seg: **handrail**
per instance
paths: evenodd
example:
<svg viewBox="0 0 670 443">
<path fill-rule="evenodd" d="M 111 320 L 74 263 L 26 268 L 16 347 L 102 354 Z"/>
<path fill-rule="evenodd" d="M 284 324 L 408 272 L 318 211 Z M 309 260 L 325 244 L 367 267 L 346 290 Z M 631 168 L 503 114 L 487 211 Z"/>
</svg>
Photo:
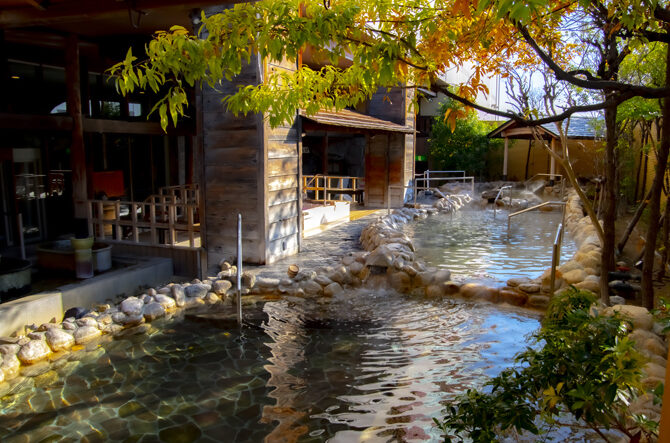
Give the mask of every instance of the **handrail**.
<svg viewBox="0 0 670 443">
<path fill-rule="evenodd" d="M 546 206 L 551 205 L 559 205 L 563 206 L 563 213 L 565 209 L 566 202 L 554 201 L 547 201 L 549 202 L 544 202 L 540 204 L 515 212 L 508 215 L 508 234 L 510 229 L 510 222 L 512 217 Z"/>
<path fill-rule="evenodd" d="M 556 269 L 558 267 L 560 259 L 560 252 L 562 244 L 564 230 L 563 223 L 560 223 L 558 226 L 553 246 L 552 253 L 552 261 L 550 275 L 550 293 L 552 297 L 555 289 Z"/>
<path fill-rule="evenodd" d="M 436 180 L 447 181 L 462 180 L 464 181 L 469 180 L 471 183 L 471 192 L 474 197 L 474 176 L 464 176 L 462 177 L 428 177 L 416 178 L 414 181 L 415 184 L 420 181 L 425 182 L 425 186 L 430 186 L 430 182 Z M 415 194 L 416 196 L 416 191 Z"/>
<path fill-rule="evenodd" d="M 512 185 L 507 185 L 500 188 L 498 193 L 495 198 L 493 203 L 494 211 L 494 217 L 496 213 L 497 206 L 496 204 L 499 198 L 505 189 L 510 189 L 510 196 L 509 194 L 510 200 L 510 205 L 511 203 L 511 193 Z"/>
</svg>

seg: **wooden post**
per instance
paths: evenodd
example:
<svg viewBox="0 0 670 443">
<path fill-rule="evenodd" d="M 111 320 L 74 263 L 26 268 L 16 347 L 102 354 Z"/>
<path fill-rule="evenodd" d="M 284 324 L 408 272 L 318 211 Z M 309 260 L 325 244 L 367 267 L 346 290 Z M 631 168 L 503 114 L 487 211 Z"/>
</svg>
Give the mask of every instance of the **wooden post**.
<svg viewBox="0 0 670 443">
<path fill-rule="evenodd" d="M 86 217 L 87 184 L 86 169 L 86 162 L 84 140 L 80 80 L 79 44 L 77 36 L 71 33 L 67 38 L 66 47 L 66 67 L 67 108 L 73 124 L 71 137 L 72 141 L 70 157 L 72 175 L 74 214 L 77 219 Z"/>
<path fill-rule="evenodd" d="M 509 141 L 508 137 L 504 137 L 504 148 L 503 169 L 503 180 L 507 180 L 508 172 L 508 145 L 509 145 L 508 141 Z"/>
<path fill-rule="evenodd" d="M 550 154 L 550 186 L 554 186 L 554 175 L 556 171 L 555 159 L 553 155 Z M 555 140 L 556 139 L 552 138 L 550 148 L 552 152 L 555 152 Z"/>
</svg>

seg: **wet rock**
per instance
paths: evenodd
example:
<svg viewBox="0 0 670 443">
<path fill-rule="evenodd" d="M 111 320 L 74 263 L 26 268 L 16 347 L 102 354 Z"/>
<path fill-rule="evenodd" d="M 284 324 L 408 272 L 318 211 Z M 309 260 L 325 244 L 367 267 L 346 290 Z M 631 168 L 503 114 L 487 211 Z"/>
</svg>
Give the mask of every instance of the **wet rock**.
<svg viewBox="0 0 670 443">
<path fill-rule="evenodd" d="M 160 440 L 166 443 L 188 443 L 196 441 L 201 437 L 202 433 L 196 425 L 188 421 L 187 423 L 163 429 L 159 433 Z"/>
<path fill-rule="evenodd" d="M 113 324 L 104 325 L 100 330 L 108 334 L 115 335 L 117 334 L 125 328 L 121 325 L 112 323 Z"/>
<path fill-rule="evenodd" d="M 526 283 L 522 283 L 518 285 L 518 289 L 528 294 L 534 294 L 540 292 L 541 288 L 539 284 L 530 282 Z"/>
<path fill-rule="evenodd" d="M 172 297 L 175 301 L 176 306 L 181 307 L 183 307 L 185 303 L 185 292 L 184 288 L 180 285 L 174 285 L 170 288 L 170 292 L 172 296 Z"/>
<path fill-rule="evenodd" d="M 302 282 L 302 281 L 315 279 L 317 275 L 315 271 L 312 271 L 305 270 L 298 272 L 294 278 L 294 281 Z"/>
<path fill-rule="evenodd" d="M 528 300 L 528 295 L 526 294 L 511 290 L 507 290 L 503 289 L 504 290 L 500 290 L 500 302 L 505 303 L 515 306 L 524 306 Z"/>
<path fill-rule="evenodd" d="M 587 276 L 586 272 L 582 269 L 576 269 L 563 273 L 562 277 L 565 282 L 569 285 L 580 283 L 584 281 Z"/>
<path fill-rule="evenodd" d="M 210 304 L 214 304 L 219 302 L 222 300 L 213 292 L 208 292 L 208 293 L 204 298 L 205 303 Z"/>
<path fill-rule="evenodd" d="M 483 285 L 475 283 L 467 283 L 462 285 L 459 292 L 462 297 L 467 298 L 473 298 L 486 297 L 489 293 L 489 288 Z"/>
<path fill-rule="evenodd" d="M 23 366 L 20 370 L 20 375 L 24 377 L 37 377 L 48 372 L 52 369 L 52 364 L 48 361 L 41 361 L 33 365 Z"/>
<path fill-rule="evenodd" d="M 84 317 L 77 320 L 76 319 L 76 323 L 79 327 L 86 326 L 97 326 L 98 323 L 96 319 L 89 317 Z"/>
<path fill-rule="evenodd" d="M 45 340 L 31 340 L 24 345 L 23 345 L 17 354 L 18 359 L 25 365 L 29 365 L 34 364 L 47 358 L 51 352 L 51 351 Z"/>
<path fill-rule="evenodd" d="M 436 271 L 433 275 L 432 282 L 433 284 L 440 285 L 444 283 L 445 282 L 450 281 L 451 273 L 449 270 L 443 269 L 441 269 Z"/>
<path fill-rule="evenodd" d="M 317 276 L 317 277 L 313 280 L 322 286 L 326 287 L 332 283 L 334 282 L 331 279 L 326 276 L 322 274 L 318 275 Z"/>
<path fill-rule="evenodd" d="M 401 293 L 409 293 L 412 286 L 410 276 L 404 272 L 400 271 L 395 272 L 389 276 L 389 283 L 390 287 Z"/>
<path fill-rule="evenodd" d="M 667 349 L 665 344 L 662 339 L 652 332 L 642 329 L 635 329 L 628 335 L 629 339 L 635 342 L 639 350 L 648 353 L 659 356 L 663 358 L 667 357 Z"/>
<path fill-rule="evenodd" d="M 603 311 L 603 315 L 612 315 L 612 313 L 617 312 L 621 314 L 625 318 L 631 321 L 635 329 L 652 330 L 653 318 L 650 312 L 646 308 L 638 306 L 628 305 L 616 305 L 607 308 Z"/>
<path fill-rule="evenodd" d="M 16 354 L 10 355 L 4 355 L 2 361 L 0 365 L 0 371 L 2 371 L 4 375 L 5 380 L 10 380 L 15 378 L 19 375 L 21 363 Z"/>
<path fill-rule="evenodd" d="M 457 294 L 460 292 L 461 284 L 458 283 L 453 281 L 447 281 L 442 284 L 443 290 L 445 295 L 452 295 Z"/>
<path fill-rule="evenodd" d="M 127 315 L 140 315 L 144 306 L 144 302 L 136 297 L 128 297 L 121 303 L 120 308 L 123 313 Z"/>
<path fill-rule="evenodd" d="M 84 316 L 90 312 L 90 309 L 85 308 L 81 307 L 75 307 L 68 309 L 64 314 L 63 320 L 71 317 L 75 319 L 78 319 Z"/>
<path fill-rule="evenodd" d="M 159 289 L 158 289 L 157 293 L 165 294 L 166 295 L 170 295 L 172 292 L 172 287 L 175 286 L 179 286 L 177 285 L 173 285 L 171 286 L 166 286 Z"/>
<path fill-rule="evenodd" d="M 158 303 L 163 306 L 163 308 L 167 311 L 174 310 L 176 307 L 176 301 L 172 298 L 166 295 L 162 294 L 157 294 L 154 298 L 156 303 Z"/>
<path fill-rule="evenodd" d="M 315 281 L 313 280 L 305 280 L 300 283 L 300 288 L 304 290 L 305 294 L 310 295 L 316 295 L 322 293 L 323 289 L 322 286 Z"/>
<path fill-rule="evenodd" d="M 349 284 L 351 280 L 351 275 L 347 272 L 347 268 L 343 266 L 337 266 L 330 275 L 329 278 L 334 282 L 340 283 L 342 285 Z"/>
<path fill-rule="evenodd" d="M 185 293 L 186 297 L 197 298 L 204 298 L 209 290 L 207 286 L 203 284 L 195 284 L 189 286 L 185 288 Z"/>
<path fill-rule="evenodd" d="M 254 287 L 258 288 L 264 292 L 271 292 L 275 291 L 279 284 L 279 279 L 275 278 L 263 277 L 258 277 L 255 281 Z"/>
<path fill-rule="evenodd" d="M 186 298 L 184 306 L 186 309 L 190 309 L 201 306 L 205 305 L 205 303 L 203 299 L 196 297 L 188 297 L 190 298 Z"/>
<path fill-rule="evenodd" d="M 328 297 L 332 297 L 332 296 L 340 294 L 343 290 L 342 286 L 338 283 L 336 282 L 332 282 L 324 288 L 324 295 Z"/>
<path fill-rule="evenodd" d="M 241 278 L 243 287 L 247 288 L 251 288 L 255 286 L 256 282 L 256 276 L 253 274 L 247 271 L 243 272 Z"/>
<path fill-rule="evenodd" d="M 81 345 L 89 342 L 97 338 L 101 335 L 101 331 L 97 327 L 93 326 L 84 326 L 77 329 L 74 333 L 74 337 L 76 344 Z"/>
<path fill-rule="evenodd" d="M 213 283 L 212 287 L 212 291 L 217 294 L 217 295 L 222 296 L 226 295 L 231 288 L 233 284 L 229 281 L 225 280 L 217 280 Z"/>
<path fill-rule="evenodd" d="M 499 295 L 499 291 L 497 288 L 485 287 L 487 289 L 478 291 L 473 294 L 471 298 L 472 300 L 489 302 L 492 303 L 498 303 Z"/>
<path fill-rule="evenodd" d="M 549 303 L 550 299 L 548 296 L 540 295 L 531 295 L 528 299 L 527 306 L 538 309 L 546 309 Z"/>
<path fill-rule="evenodd" d="M 57 352 L 67 350 L 71 348 L 75 344 L 75 340 L 73 336 L 69 333 L 61 329 L 53 328 L 46 332 L 46 340 L 48 344 L 52 351 Z"/>
<path fill-rule="evenodd" d="M 382 245 L 373 250 L 368 256 L 365 263 L 366 266 L 388 267 L 392 265 L 394 257 L 392 252 L 386 245 Z"/>
<path fill-rule="evenodd" d="M 70 330 L 72 331 L 76 329 L 77 327 L 75 323 L 65 321 L 67 322 L 63 322 L 62 325 L 61 325 L 64 330 Z"/>
<path fill-rule="evenodd" d="M 414 278 L 414 285 L 417 287 L 427 287 L 433 283 L 434 273 L 429 271 L 425 271 L 423 272 L 417 272 Z"/>
<path fill-rule="evenodd" d="M 153 302 L 144 306 L 143 313 L 144 319 L 149 322 L 162 317 L 166 315 L 166 311 L 165 306 L 157 302 Z"/>
<path fill-rule="evenodd" d="M 434 285 L 430 285 L 425 288 L 425 294 L 427 297 L 434 298 L 439 298 L 443 296 L 444 294 L 444 287 L 441 285 L 436 285 L 432 284 Z"/>
</svg>

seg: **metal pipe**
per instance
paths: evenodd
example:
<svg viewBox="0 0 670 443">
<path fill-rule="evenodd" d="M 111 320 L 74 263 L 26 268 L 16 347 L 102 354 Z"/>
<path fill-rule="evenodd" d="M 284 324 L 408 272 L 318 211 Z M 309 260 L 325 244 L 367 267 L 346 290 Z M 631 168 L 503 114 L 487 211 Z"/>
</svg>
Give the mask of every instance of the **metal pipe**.
<svg viewBox="0 0 670 443">
<path fill-rule="evenodd" d="M 558 266 L 560 258 L 560 252 L 563 234 L 563 223 L 560 223 L 558 226 L 555 238 L 553 245 L 552 256 L 550 279 L 550 293 L 552 297 L 555 290 L 555 285 L 556 269 Z"/>
<path fill-rule="evenodd" d="M 241 327 L 243 318 L 242 315 L 242 298 L 241 300 L 242 292 L 242 234 L 242 216 L 238 212 L 237 235 L 237 277 L 236 281 L 237 285 L 237 318 L 239 326 Z"/>
</svg>

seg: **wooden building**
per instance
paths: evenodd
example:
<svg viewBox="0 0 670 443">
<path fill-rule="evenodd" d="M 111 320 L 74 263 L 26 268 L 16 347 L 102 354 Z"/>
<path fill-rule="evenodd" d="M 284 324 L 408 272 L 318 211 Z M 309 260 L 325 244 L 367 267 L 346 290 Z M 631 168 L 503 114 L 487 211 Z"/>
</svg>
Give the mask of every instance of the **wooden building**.
<svg viewBox="0 0 670 443">
<path fill-rule="evenodd" d="M 222 107 L 220 94 L 233 91 L 241 84 L 258 84 L 267 70 L 295 69 L 295 64 L 255 59 L 232 81 L 223 83 L 218 91 L 194 89 L 188 116 L 165 134 L 154 116 L 147 117 L 157 98 L 146 92 L 120 97 L 104 71 L 124 57 L 129 45 L 139 54 L 154 31 L 176 24 L 191 28 L 200 11 L 217 12 L 222 1 L 152 0 L 83 2 L 75 0 L 0 0 L 0 132 L 0 190 L 4 212 L 0 220 L 0 250 L 11 251 L 23 236 L 27 243 L 35 244 L 84 230 L 113 245 L 116 252 L 172 257 L 177 275 L 195 276 L 213 270 L 220 260 L 235 257 L 237 213 L 243 216 L 244 261 L 266 264 L 299 251 L 302 236 L 303 166 L 303 140 L 337 139 L 326 152 L 326 165 L 329 152 L 354 151 L 361 153 L 356 172 L 364 177 L 363 203 L 370 207 L 384 207 L 389 197 L 394 206 L 403 202 L 403 190 L 388 187 L 408 185 L 413 175 L 414 115 L 409 111 L 410 91 L 402 88 L 381 92 L 357 111 L 345 111 L 324 123 L 323 114 L 303 118 L 297 109 L 293 123 L 272 129 L 262 115 L 232 116 Z M 326 174 L 345 164 L 335 163 L 315 173 Z M 20 213 L 24 229 L 18 227 Z"/>
</svg>

